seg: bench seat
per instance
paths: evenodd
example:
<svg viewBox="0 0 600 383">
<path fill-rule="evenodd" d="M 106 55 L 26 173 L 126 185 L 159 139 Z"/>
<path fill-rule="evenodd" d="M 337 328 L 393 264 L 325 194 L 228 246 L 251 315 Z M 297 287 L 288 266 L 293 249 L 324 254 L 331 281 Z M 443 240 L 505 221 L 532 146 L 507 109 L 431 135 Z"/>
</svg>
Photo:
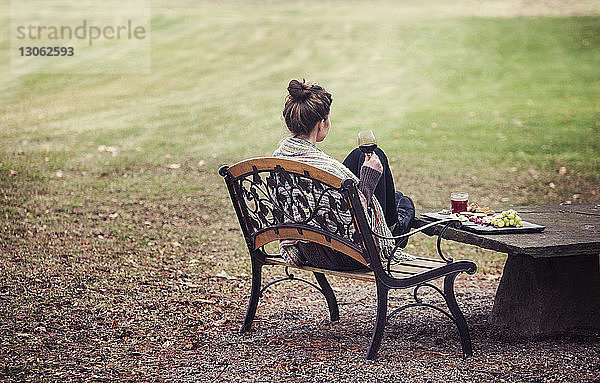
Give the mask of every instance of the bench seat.
<svg viewBox="0 0 600 383">
<path fill-rule="evenodd" d="M 316 272 L 326 274 L 342 277 L 361 280 L 371 282 L 376 282 L 376 278 L 373 271 L 341 271 L 331 270 L 309 266 L 300 266 L 283 261 L 280 257 L 266 257 L 265 259 L 266 263 L 276 265 L 284 266 L 295 269 L 312 272 Z M 447 263 L 436 259 L 417 257 L 414 260 L 406 261 L 396 265 L 391 268 L 392 274 L 396 277 L 402 277 L 408 275 L 415 275 L 427 270 L 432 270 L 445 265 Z"/>
</svg>

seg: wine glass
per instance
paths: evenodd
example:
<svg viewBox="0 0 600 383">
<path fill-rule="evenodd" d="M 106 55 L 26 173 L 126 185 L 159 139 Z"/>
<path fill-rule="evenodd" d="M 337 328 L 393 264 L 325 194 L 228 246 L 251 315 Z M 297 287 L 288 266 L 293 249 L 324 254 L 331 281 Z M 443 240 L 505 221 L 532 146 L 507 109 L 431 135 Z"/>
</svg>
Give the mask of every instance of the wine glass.
<svg viewBox="0 0 600 383">
<path fill-rule="evenodd" d="M 365 130 L 358 133 L 358 144 L 361 151 L 367 155 L 370 155 L 377 147 L 377 142 L 374 134 L 372 130 Z"/>
</svg>

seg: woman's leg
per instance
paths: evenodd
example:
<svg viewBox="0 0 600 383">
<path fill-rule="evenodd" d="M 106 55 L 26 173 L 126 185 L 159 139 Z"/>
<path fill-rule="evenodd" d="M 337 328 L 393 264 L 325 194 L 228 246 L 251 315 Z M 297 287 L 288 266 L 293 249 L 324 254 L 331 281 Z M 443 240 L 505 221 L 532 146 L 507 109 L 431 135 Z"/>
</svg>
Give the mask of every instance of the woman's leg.
<svg viewBox="0 0 600 383">
<path fill-rule="evenodd" d="M 413 202 L 408 196 L 404 196 L 400 191 L 395 191 L 393 178 L 387 157 L 381 149 L 377 148 L 375 152 L 379 157 L 383 167 L 383 173 L 376 187 L 374 194 L 383 208 L 387 226 L 393 229 L 393 234 L 397 236 L 408 232 L 411 226 L 411 222 L 415 215 L 415 208 Z M 347 156 L 343 163 L 347 167 L 359 178 L 360 169 L 365 159 L 365 155 L 357 147 Z M 406 246 L 407 238 L 400 242 L 400 247 Z"/>
<path fill-rule="evenodd" d="M 383 173 L 375 189 L 374 194 L 379 202 L 384 212 L 386 223 L 389 228 L 398 222 L 397 207 L 395 195 L 395 188 L 392 174 L 389 165 L 387 157 L 383 151 L 379 148 L 374 151 L 379 157 L 383 167 Z M 365 160 L 365 155 L 357 147 L 349 154 L 343 162 L 344 165 L 349 169 L 358 177 L 360 176 L 360 169 Z"/>
</svg>

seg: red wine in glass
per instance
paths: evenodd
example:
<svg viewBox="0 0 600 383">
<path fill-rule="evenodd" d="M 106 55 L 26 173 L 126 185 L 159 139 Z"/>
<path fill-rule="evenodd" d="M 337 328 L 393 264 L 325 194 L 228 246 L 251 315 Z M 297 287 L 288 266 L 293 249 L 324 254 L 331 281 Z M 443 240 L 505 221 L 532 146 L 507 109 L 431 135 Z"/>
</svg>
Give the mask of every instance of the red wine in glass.
<svg viewBox="0 0 600 383">
<path fill-rule="evenodd" d="M 372 130 L 366 130 L 358 133 L 358 142 L 359 148 L 363 153 L 368 154 L 372 153 L 377 147 L 377 143 L 374 134 Z"/>
</svg>

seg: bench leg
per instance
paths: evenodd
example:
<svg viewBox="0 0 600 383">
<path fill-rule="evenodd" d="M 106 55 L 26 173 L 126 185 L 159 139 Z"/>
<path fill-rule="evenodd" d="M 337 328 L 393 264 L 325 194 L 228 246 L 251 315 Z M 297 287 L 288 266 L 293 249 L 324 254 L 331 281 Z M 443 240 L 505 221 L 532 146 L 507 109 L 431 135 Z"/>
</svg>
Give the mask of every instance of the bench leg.
<svg viewBox="0 0 600 383">
<path fill-rule="evenodd" d="M 323 294 L 326 298 L 330 314 L 330 318 L 332 322 L 339 321 L 339 310 L 338 306 L 334 292 L 331 287 L 323 273 L 314 272 L 314 275 L 318 283 L 321 288 Z"/>
<path fill-rule="evenodd" d="M 262 277 L 261 273 L 263 264 L 258 261 L 253 257 L 251 258 L 252 266 L 252 280 L 251 293 L 246 315 L 242 326 L 239 333 L 243 333 L 249 330 L 251 326 L 255 316 L 260 296 L 261 285 L 262 281 Z"/>
<path fill-rule="evenodd" d="M 377 282 L 377 313 L 375 326 L 370 345 L 367 352 L 367 360 L 374 360 L 380 346 L 385 326 L 387 322 L 387 318 L 388 296 L 389 288 Z"/>
<path fill-rule="evenodd" d="M 463 354 L 466 358 L 472 356 L 472 345 L 467 323 L 456 301 L 454 290 L 454 280 L 458 274 L 452 274 L 446 276 L 444 280 L 444 297 L 448 307 L 454 319 L 458 329 L 461 341 Z"/>
</svg>

